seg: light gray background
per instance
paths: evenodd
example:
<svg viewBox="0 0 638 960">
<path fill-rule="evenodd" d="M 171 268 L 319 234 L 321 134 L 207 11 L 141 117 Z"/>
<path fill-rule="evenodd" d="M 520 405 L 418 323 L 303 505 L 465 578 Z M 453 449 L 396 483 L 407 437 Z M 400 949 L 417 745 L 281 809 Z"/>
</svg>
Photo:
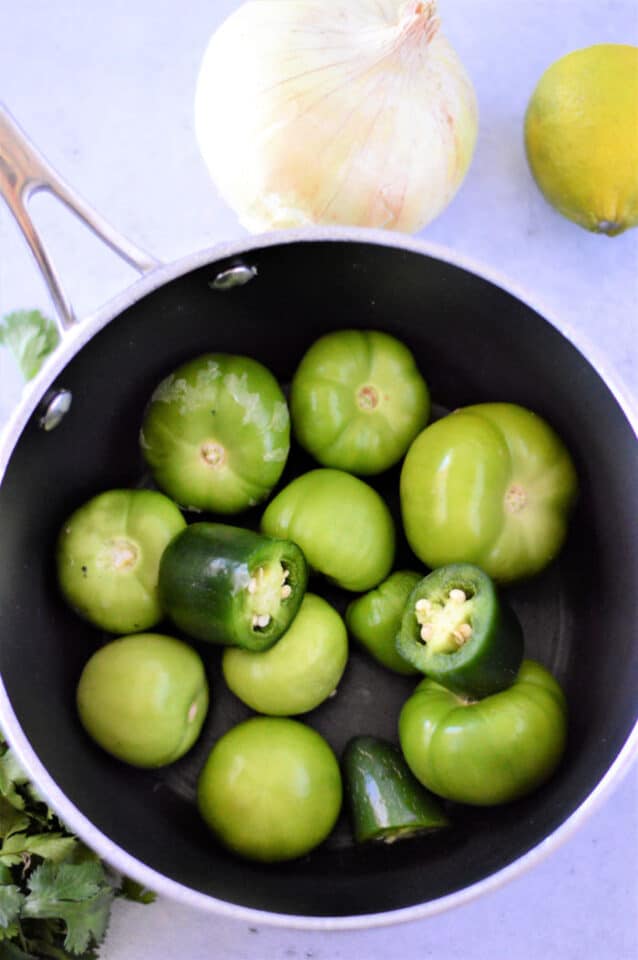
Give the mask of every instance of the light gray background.
<svg viewBox="0 0 638 960">
<path fill-rule="evenodd" d="M 216 196 L 197 150 L 192 128 L 192 102 L 198 66 L 209 34 L 237 4 L 226 0 L 111 0 L 107 3 L 53 0 L 0 1 L 0 97 L 65 178 L 124 233 L 165 261 L 243 234 L 233 215 Z M 614 239 L 590 235 L 559 217 L 545 203 L 529 177 L 522 146 L 522 119 L 529 95 L 546 66 L 572 49 L 602 41 L 638 43 L 638 8 L 634 0 L 481 0 L 440 0 L 444 30 L 455 45 L 475 82 L 482 113 L 477 152 L 465 183 L 453 204 L 421 234 L 502 272 L 557 317 L 566 318 L 607 369 L 637 396 L 638 230 Z M 286 958 L 366 960 L 395 957 L 477 960 L 505 957 L 630 960 L 638 956 L 637 816 L 638 775 L 635 769 L 575 835 L 536 868 L 489 895 L 453 911 L 418 923 L 362 933 L 321 934 L 290 932 L 215 919 L 162 900 L 151 908 L 118 903 L 102 956 L 107 960 L 253 960 Z M 49 199 L 36 200 L 32 207 L 80 314 L 86 314 L 128 283 L 132 276 Z M 49 299 L 12 220 L 0 203 L 0 312 L 35 305 L 51 313 Z M 19 395 L 19 381 L 9 357 L 0 350 L 0 418 L 4 419 Z"/>
</svg>

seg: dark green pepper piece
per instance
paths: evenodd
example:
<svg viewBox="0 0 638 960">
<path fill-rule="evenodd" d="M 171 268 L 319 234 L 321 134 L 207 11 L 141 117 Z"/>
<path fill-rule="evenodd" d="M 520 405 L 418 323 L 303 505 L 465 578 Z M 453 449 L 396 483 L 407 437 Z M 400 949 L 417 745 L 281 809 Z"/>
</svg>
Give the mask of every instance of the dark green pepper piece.
<svg viewBox="0 0 638 960">
<path fill-rule="evenodd" d="M 435 830 L 450 825 L 436 798 L 418 782 L 408 767 L 399 749 L 391 743 L 369 736 L 358 736 L 351 739 L 346 746 L 342 760 L 346 795 L 355 842 L 381 841 L 390 843 Z"/>
<path fill-rule="evenodd" d="M 384 666 L 397 673 L 407 675 L 418 673 L 417 669 L 397 652 L 395 643 L 407 599 L 414 586 L 421 581 L 423 575 L 410 571 L 396 571 L 374 589 L 351 601 L 346 609 L 345 618 L 348 629 L 353 638 L 376 660 Z"/>
<path fill-rule="evenodd" d="M 397 640 L 397 651 L 424 674 L 462 697 L 480 699 L 507 688 L 514 682 L 523 657 L 523 632 L 516 615 L 499 597 L 493 582 L 484 571 L 474 565 L 458 563 L 437 568 L 417 584 L 408 598 Z"/>
<path fill-rule="evenodd" d="M 159 574 L 159 591 L 164 609 L 179 628 L 195 639 L 253 650 L 265 650 L 272 646 L 288 628 L 300 607 L 307 584 L 307 566 L 302 550 L 291 541 L 267 537 L 246 529 L 215 523 L 200 522 L 191 525 L 173 539 L 162 555 Z"/>
</svg>

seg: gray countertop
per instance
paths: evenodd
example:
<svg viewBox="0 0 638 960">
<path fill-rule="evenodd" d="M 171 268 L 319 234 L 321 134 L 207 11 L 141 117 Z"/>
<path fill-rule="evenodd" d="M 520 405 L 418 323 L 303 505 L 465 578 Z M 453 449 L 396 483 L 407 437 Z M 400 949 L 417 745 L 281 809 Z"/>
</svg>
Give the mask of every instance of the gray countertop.
<svg viewBox="0 0 638 960">
<path fill-rule="evenodd" d="M 209 180 L 193 136 L 192 100 L 199 63 L 210 32 L 237 3 L 165 0 L 112 0 L 108 4 L 22 0 L 11 12 L 0 35 L 0 97 L 51 162 L 78 191 L 126 235 L 165 261 L 243 234 L 232 212 L 219 200 Z M 563 53 L 601 40 L 638 44 L 638 8 L 633 0 L 542 0 L 527 4 L 490 0 L 440 0 L 444 30 L 457 49 L 476 85 L 482 115 L 477 151 L 465 184 L 449 208 L 420 234 L 502 274 L 551 316 L 565 318 L 591 357 L 636 397 L 638 393 L 638 229 L 614 239 L 591 235 L 558 216 L 542 198 L 529 176 L 522 145 L 522 118 L 530 94 L 544 69 Z M 638 773 L 634 767 L 621 785 L 561 847 L 528 872 L 482 898 L 430 919 L 391 928 L 349 933 L 299 933 L 214 918 L 163 900 L 148 908 L 118 902 L 102 956 L 107 960 L 260 960 L 264 957 L 346 960 L 394 957 L 478 960 L 497 957 L 626 960 L 638 956 Z M 130 282 L 132 275 L 50 199 L 36 197 L 32 207 L 80 315 L 87 313 Z M 46 290 L 4 205 L 0 205 L 0 314 L 23 306 L 52 311 Z M 4 419 L 19 395 L 19 382 L 10 358 L 0 350 L 0 418 Z"/>
</svg>

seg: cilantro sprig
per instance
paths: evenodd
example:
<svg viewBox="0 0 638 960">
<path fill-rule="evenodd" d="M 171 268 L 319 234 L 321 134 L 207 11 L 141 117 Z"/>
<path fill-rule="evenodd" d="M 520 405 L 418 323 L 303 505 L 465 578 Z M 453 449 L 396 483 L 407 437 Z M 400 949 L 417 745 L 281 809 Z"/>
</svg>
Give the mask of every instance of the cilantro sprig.
<svg viewBox="0 0 638 960">
<path fill-rule="evenodd" d="M 54 323 L 37 310 L 20 310 L 7 314 L 0 322 L 0 344 L 8 348 L 18 365 L 25 380 L 29 380 L 35 376 L 46 358 L 58 344 L 60 338 L 58 330 Z"/>
<path fill-rule="evenodd" d="M 4 960 L 97 960 L 99 948 L 106 934 L 114 896 L 123 896 L 140 903 L 151 903 L 155 896 L 133 881 L 116 876 L 76 836 L 69 832 L 32 787 L 12 752 L 0 734 L 0 957 Z"/>
</svg>

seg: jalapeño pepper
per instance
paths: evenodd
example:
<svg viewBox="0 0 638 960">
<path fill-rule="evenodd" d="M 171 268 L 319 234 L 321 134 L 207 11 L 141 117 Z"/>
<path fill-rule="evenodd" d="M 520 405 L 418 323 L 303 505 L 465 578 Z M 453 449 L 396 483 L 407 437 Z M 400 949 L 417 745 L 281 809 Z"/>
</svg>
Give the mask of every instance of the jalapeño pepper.
<svg viewBox="0 0 638 960">
<path fill-rule="evenodd" d="M 516 677 L 523 655 L 523 638 L 522 629 L 516 615 L 498 595 L 494 584 L 487 574 L 473 564 L 451 564 L 436 569 L 415 586 L 407 601 L 397 639 L 397 651 L 424 674 L 463 697 L 479 699 L 509 687 Z"/>
<path fill-rule="evenodd" d="M 263 536 L 252 531 L 223 524 L 200 522 L 191 525 L 172 540 L 162 556 L 159 575 L 159 590 L 164 609 L 177 626 L 196 639 L 253 650 L 265 650 L 274 644 L 289 627 L 299 608 L 307 585 L 307 565 L 301 549 L 290 541 Z"/>
<path fill-rule="evenodd" d="M 345 788 L 354 838 L 357 844 L 375 840 L 390 843 L 447 826 L 449 822 L 436 798 L 418 782 L 408 767 L 399 749 L 390 743 L 370 736 L 357 736 L 350 740 L 345 749 L 343 757 Z"/>
</svg>

